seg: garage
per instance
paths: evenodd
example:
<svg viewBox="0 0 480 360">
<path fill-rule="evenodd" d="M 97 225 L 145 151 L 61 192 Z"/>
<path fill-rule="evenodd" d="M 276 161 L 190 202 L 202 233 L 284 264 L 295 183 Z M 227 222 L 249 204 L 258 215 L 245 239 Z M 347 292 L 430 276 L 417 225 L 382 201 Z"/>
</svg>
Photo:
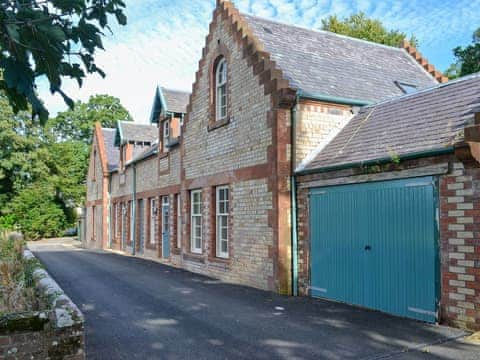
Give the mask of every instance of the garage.
<svg viewBox="0 0 480 360">
<path fill-rule="evenodd" d="M 428 322 L 436 322 L 440 285 L 438 249 L 438 197 L 435 177 L 421 177 L 406 179 L 324 187 L 310 189 L 310 226 L 311 244 L 310 277 L 311 281 L 310 290 L 312 296 L 338 301 Z"/>
</svg>

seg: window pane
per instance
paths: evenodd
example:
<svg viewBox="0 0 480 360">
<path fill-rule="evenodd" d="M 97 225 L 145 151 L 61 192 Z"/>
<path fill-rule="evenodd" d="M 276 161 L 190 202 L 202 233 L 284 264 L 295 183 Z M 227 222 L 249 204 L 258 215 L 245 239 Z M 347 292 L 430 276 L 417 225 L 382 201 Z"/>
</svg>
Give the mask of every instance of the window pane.
<svg viewBox="0 0 480 360">
<path fill-rule="evenodd" d="M 221 252 L 226 254 L 227 252 L 228 254 L 228 242 L 226 241 L 222 241 L 221 244 Z"/>
<path fill-rule="evenodd" d="M 221 239 L 223 240 L 227 240 L 228 238 L 228 231 L 227 227 L 222 227 L 221 232 Z"/>
</svg>

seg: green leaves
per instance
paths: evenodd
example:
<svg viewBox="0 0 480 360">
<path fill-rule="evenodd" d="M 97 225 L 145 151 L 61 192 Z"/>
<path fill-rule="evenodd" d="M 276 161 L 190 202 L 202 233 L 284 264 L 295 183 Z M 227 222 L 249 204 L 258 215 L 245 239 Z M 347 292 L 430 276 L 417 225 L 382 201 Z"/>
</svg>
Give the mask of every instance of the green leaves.
<svg viewBox="0 0 480 360">
<path fill-rule="evenodd" d="M 28 236 L 33 239 L 37 237 L 57 235 L 61 234 L 67 225 L 72 226 L 75 220 L 72 207 L 82 205 L 86 192 L 85 186 L 92 129 L 96 121 L 101 121 L 103 127 L 115 127 L 115 120 L 131 120 L 129 113 L 121 104 L 119 99 L 106 95 L 97 95 L 91 98 L 88 103 L 77 102 L 74 109 L 61 113 L 56 118 L 50 119 L 44 127 L 32 120 L 28 112 L 18 112 L 16 116 L 6 97 L 0 91 L 0 226 L 17 226 Z M 74 66 L 70 71 L 78 71 Z"/>
<path fill-rule="evenodd" d="M 344 35 L 365 40 L 396 47 L 401 44 L 402 40 L 407 39 L 407 35 L 397 30 L 389 30 L 378 20 L 368 18 L 365 13 L 360 12 L 347 18 L 340 19 L 336 16 L 331 16 L 326 19 L 322 20 L 322 29 Z M 418 47 L 418 40 L 412 35 L 409 40 L 409 41 L 413 46 Z"/>
<path fill-rule="evenodd" d="M 59 113 L 56 118 L 50 119 L 46 125 L 46 131 L 57 139 L 64 141 L 81 141 L 90 145 L 94 125 L 97 121 L 101 123 L 103 127 L 115 128 L 117 120 L 128 121 L 132 121 L 132 118 L 128 111 L 124 108 L 119 99 L 108 95 L 95 95 L 89 99 L 88 103 L 77 102 L 72 110 Z"/>
<path fill-rule="evenodd" d="M 446 74 L 450 79 L 454 79 L 459 77 L 464 76 L 478 72 L 480 72 L 480 27 L 473 33 L 472 40 L 472 44 L 464 47 L 456 47 L 453 51 L 454 55 L 456 58 L 456 62 L 447 69 Z"/>
<path fill-rule="evenodd" d="M 68 95 L 61 91 L 62 85 L 62 78 L 66 76 L 75 79 L 81 87 L 85 77 L 90 73 L 97 73 L 105 77 L 104 72 L 95 65 L 95 52 L 99 49 L 104 49 L 102 40 L 104 28 L 109 29 L 109 20 L 113 16 L 120 25 L 125 25 L 127 20 L 124 13 L 125 5 L 122 0 L 51 0 L 47 2 L 39 1 L 0 2 L 0 42 L 0 68 L 4 73 L 0 80 L 0 90 L 4 90 L 15 112 L 29 110 L 44 123 L 48 118 L 48 112 L 36 93 L 36 80 L 45 75 L 50 83 L 52 92 L 60 94 L 68 105 L 72 106 L 73 102 Z"/>
</svg>

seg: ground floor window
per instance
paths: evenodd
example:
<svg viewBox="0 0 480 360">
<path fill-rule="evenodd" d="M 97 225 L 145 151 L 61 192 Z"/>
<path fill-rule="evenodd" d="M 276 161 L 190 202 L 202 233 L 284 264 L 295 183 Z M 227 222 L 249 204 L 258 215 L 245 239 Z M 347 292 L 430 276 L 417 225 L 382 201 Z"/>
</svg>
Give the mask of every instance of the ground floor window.
<svg viewBox="0 0 480 360">
<path fill-rule="evenodd" d="M 181 199 L 180 194 L 177 194 L 176 196 L 177 218 L 177 233 L 176 231 L 177 239 L 177 248 L 181 248 L 181 237 L 182 227 L 182 223 L 181 218 L 182 220 L 181 213 Z"/>
<path fill-rule="evenodd" d="M 156 242 L 156 230 L 157 216 L 156 199 L 151 197 L 150 202 L 150 234 L 149 236 L 150 244 L 155 244 Z"/>
<path fill-rule="evenodd" d="M 227 258 L 229 257 L 228 244 L 228 236 L 229 228 L 228 224 L 229 220 L 229 188 L 226 186 L 216 187 L 216 257 Z"/>
<path fill-rule="evenodd" d="M 117 205 L 115 202 L 113 205 L 113 225 L 112 238 L 114 242 L 115 240 L 118 235 L 118 230 L 117 225 L 118 227 L 117 216 Z"/>
<path fill-rule="evenodd" d="M 202 253 L 202 213 L 201 215 L 202 207 L 202 195 L 201 190 L 195 190 L 191 192 L 191 251 L 194 253 Z"/>
<path fill-rule="evenodd" d="M 129 203 L 130 211 L 130 219 L 129 223 L 130 229 L 130 241 L 133 242 L 134 238 L 134 226 L 135 222 L 134 215 L 134 204 L 131 200 Z"/>
<path fill-rule="evenodd" d="M 92 206 L 92 239 L 96 239 L 96 215 L 95 217 L 96 207 L 94 206 Z"/>
</svg>

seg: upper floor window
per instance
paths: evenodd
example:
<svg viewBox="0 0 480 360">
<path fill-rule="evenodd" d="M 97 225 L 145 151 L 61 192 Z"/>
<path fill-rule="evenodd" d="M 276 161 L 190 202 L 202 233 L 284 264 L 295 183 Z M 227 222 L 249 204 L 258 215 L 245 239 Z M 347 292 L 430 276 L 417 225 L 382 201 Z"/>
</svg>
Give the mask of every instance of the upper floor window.
<svg viewBox="0 0 480 360">
<path fill-rule="evenodd" d="M 227 62 L 223 56 L 218 62 L 216 67 L 215 74 L 215 89 L 216 99 L 215 103 L 216 109 L 216 120 L 218 121 L 226 119 L 227 115 Z"/>
<path fill-rule="evenodd" d="M 163 150 L 164 152 L 168 150 L 167 149 L 169 143 L 170 137 L 170 120 L 165 120 L 163 124 Z"/>
<path fill-rule="evenodd" d="M 93 171 L 92 180 L 95 181 L 96 179 L 96 173 L 97 159 L 97 155 L 96 148 L 93 152 Z"/>
</svg>

